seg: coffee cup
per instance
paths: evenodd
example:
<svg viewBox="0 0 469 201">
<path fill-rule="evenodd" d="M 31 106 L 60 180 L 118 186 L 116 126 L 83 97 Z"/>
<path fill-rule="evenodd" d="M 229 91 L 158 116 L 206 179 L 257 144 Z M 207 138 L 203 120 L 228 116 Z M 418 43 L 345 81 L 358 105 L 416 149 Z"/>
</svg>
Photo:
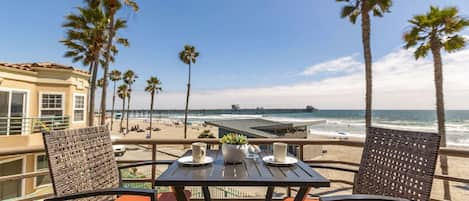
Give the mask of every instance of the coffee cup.
<svg viewBox="0 0 469 201">
<path fill-rule="evenodd" d="M 200 163 L 204 161 L 205 160 L 207 145 L 206 143 L 198 142 L 194 142 L 196 143 L 192 143 L 192 154 L 193 162 L 196 163 Z"/>
<path fill-rule="evenodd" d="M 273 143 L 273 151 L 274 159 L 277 163 L 278 162 L 284 163 L 286 161 L 287 151 L 287 144 L 283 143 Z"/>
</svg>

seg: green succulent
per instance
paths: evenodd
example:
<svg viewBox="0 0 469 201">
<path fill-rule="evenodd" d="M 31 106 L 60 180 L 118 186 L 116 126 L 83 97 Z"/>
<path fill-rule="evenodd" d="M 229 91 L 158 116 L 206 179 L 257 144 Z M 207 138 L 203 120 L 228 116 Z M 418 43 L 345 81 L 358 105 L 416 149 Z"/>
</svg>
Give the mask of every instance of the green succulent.
<svg viewBox="0 0 469 201">
<path fill-rule="evenodd" d="M 242 145 L 247 144 L 248 142 L 248 140 L 246 136 L 238 134 L 232 133 L 231 133 L 224 135 L 220 140 L 221 143 L 224 144 Z"/>
<path fill-rule="evenodd" d="M 199 134 L 198 138 L 216 138 L 213 133 L 212 134 L 210 130 L 204 130 L 203 132 Z"/>
</svg>

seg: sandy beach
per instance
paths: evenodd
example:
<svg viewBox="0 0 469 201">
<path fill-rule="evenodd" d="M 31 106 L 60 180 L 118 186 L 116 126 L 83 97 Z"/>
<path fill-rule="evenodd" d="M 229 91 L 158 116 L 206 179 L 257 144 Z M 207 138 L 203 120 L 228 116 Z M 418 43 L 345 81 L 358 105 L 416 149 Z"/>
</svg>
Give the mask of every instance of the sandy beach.
<svg viewBox="0 0 469 201">
<path fill-rule="evenodd" d="M 313 150 L 320 149 L 324 150 L 319 155 L 315 154 L 310 158 L 304 159 L 327 160 L 336 160 L 359 163 L 361 156 L 361 148 L 356 148 L 341 146 L 315 146 Z M 183 132 L 184 128 L 182 124 L 177 125 L 174 121 L 159 119 L 153 120 L 153 128 L 158 128 L 161 130 L 152 132 L 152 139 L 183 139 L 184 135 Z M 449 157 L 449 171 L 451 176 L 466 178 L 469 173 L 469 160 L 463 158 Z M 117 160 L 151 159 L 151 151 L 144 147 L 127 145 L 127 152 Z M 186 151 L 183 146 L 177 145 L 158 145 L 157 159 L 176 159 L 176 156 L 183 154 Z M 236 188 L 227 189 L 212 189 L 212 191 L 222 191 L 227 190 L 239 196 L 256 197 L 263 197 L 265 193 L 265 188 Z M 463 201 L 469 199 L 469 185 L 455 182 L 451 182 L 451 190 L 452 200 Z M 334 191 L 334 194 L 350 194 L 352 191 L 350 185 L 339 183 L 332 183 L 331 188 L 319 189 L 313 189 L 311 193 L 320 194 L 323 192 Z M 188 127 L 188 138 L 195 139 L 203 130 L 208 130 L 216 136 L 218 133 L 217 128 L 210 126 L 205 126 L 202 124 L 194 124 Z M 144 139 L 147 132 L 138 132 L 132 131 L 125 135 L 118 133 L 120 120 L 114 122 L 111 134 L 122 138 L 137 139 Z M 318 171 L 326 177 L 333 180 L 338 179 L 342 180 L 353 181 L 353 174 L 335 171 L 318 169 Z M 442 199 L 442 181 L 435 179 L 432 194 L 432 198 Z M 140 119 L 132 119 L 129 123 L 130 127 L 138 125 L 142 130 L 149 126 L 148 120 Z M 147 176 L 152 173 L 149 167 L 137 169 L 137 175 Z M 276 188 L 276 192 L 279 197 L 285 195 L 286 189 L 280 188 Z M 157 172 L 159 174 L 167 168 L 159 165 Z M 199 189 L 195 187 L 191 189 L 196 191 L 195 196 L 203 196 L 198 193 Z M 323 136 L 316 136 L 312 135 L 311 138 L 327 138 Z M 441 171 L 437 167 L 437 175 Z M 125 119 L 123 124 L 125 127 Z"/>
</svg>

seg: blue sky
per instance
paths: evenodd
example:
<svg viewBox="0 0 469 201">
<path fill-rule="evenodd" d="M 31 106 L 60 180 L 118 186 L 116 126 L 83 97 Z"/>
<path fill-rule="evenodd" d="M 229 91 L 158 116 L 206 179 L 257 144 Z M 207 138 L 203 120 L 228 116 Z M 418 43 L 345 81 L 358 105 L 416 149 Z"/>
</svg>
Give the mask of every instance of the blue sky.
<svg viewBox="0 0 469 201">
<path fill-rule="evenodd" d="M 131 10 L 122 11 L 121 15 L 127 19 L 129 28 L 119 34 L 130 39 L 131 47 L 121 48 L 115 64 L 110 67 L 121 70 L 132 69 L 140 75 L 135 88 L 143 88 L 145 79 L 151 75 L 157 75 L 163 82 L 164 93 L 182 93 L 185 89 L 187 67 L 178 60 L 177 54 L 185 44 L 195 45 L 201 54 L 193 69 L 193 87 L 196 92 L 211 92 L 244 89 L 270 88 L 300 85 L 304 83 L 314 83 L 350 74 L 351 71 L 321 72 L 305 76 L 300 74 L 309 67 L 340 58 L 350 56 L 358 63 L 362 63 L 360 25 L 354 25 L 338 16 L 342 5 L 332 0 L 326 1 L 300 0 L 291 1 L 279 0 L 241 0 L 237 1 L 223 0 L 173 0 L 169 1 L 155 0 L 139 0 L 140 11 L 134 15 Z M 74 7 L 82 5 L 82 0 L 66 1 L 42 1 L 16 0 L 5 1 L 0 9 L 0 24 L 3 29 L 0 33 L 0 60 L 8 62 L 20 62 L 51 61 L 88 69 L 62 56 L 66 49 L 58 41 L 64 37 L 65 30 L 61 26 L 65 15 L 75 11 Z M 395 0 L 391 12 L 383 18 L 372 18 L 372 48 L 375 61 L 399 49 L 402 45 L 402 34 L 406 29 L 407 21 L 412 15 L 425 12 L 430 5 L 457 6 L 462 15 L 469 16 L 469 2 L 465 0 L 444 0 L 422 1 Z M 302 106 L 303 102 L 296 105 L 281 104 L 271 106 L 287 107 Z M 338 105 L 327 108 L 355 108 L 355 106 Z M 196 101 L 196 107 L 211 107 Z M 173 105 L 169 104 L 161 107 L 180 107 L 180 103 Z M 263 104 L 260 100 L 252 106 Z M 247 101 L 245 105 L 251 106 Z"/>
</svg>

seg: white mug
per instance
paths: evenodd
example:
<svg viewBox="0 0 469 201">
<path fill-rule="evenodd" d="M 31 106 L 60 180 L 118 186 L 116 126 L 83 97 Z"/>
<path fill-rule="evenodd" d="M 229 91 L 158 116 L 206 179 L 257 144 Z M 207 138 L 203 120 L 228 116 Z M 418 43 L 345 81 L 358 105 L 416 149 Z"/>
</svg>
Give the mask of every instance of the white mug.
<svg viewBox="0 0 469 201">
<path fill-rule="evenodd" d="M 194 142 L 196 143 L 192 143 L 192 154 L 193 162 L 196 163 L 200 163 L 204 161 L 205 160 L 207 145 L 206 143 L 198 142 Z"/>
<path fill-rule="evenodd" d="M 284 163 L 286 161 L 287 151 L 287 144 L 283 143 L 273 143 L 273 151 L 274 159 L 277 163 L 278 162 Z"/>
</svg>

